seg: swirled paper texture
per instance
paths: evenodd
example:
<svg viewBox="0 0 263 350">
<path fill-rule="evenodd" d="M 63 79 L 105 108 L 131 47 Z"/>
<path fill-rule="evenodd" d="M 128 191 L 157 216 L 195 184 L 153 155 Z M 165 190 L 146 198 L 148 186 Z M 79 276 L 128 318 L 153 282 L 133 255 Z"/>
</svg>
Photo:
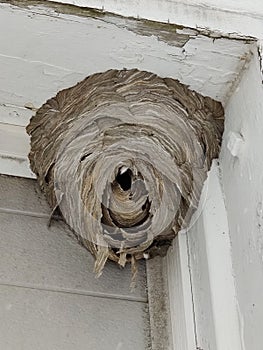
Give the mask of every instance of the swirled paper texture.
<svg viewBox="0 0 263 350">
<path fill-rule="evenodd" d="M 213 158 L 218 156 L 223 128 L 223 110 L 220 103 L 192 91 L 186 86 L 170 78 L 161 78 L 152 73 L 135 70 L 112 70 L 92 75 L 73 87 L 59 92 L 57 96 L 47 101 L 37 112 L 26 129 L 31 137 L 31 151 L 29 155 L 31 166 L 52 208 L 58 207 L 64 219 L 81 241 L 83 245 L 89 249 L 96 259 L 95 270 L 99 276 L 108 258 L 124 266 L 127 261 L 134 264 L 136 260 L 146 256 L 163 255 L 178 231 L 188 225 L 192 215 L 197 207 L 201 191 Z"/>
</svg>

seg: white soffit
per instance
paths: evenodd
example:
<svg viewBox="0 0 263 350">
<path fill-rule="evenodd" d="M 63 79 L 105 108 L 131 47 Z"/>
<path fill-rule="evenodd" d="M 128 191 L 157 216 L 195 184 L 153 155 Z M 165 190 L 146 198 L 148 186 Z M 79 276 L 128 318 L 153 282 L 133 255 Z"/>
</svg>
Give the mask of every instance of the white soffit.
<svg viewBox="0 0 263 350">
<path fill-rule="evenodd" d="M 0 83 L 0 173 L 30 177 L 32 176 L 28 166 L 27 156 L 29 149 L 29 139 L 25 132 L 25 128 L 33 112 L 24 106 L 33 106 L 37 109 L 49 98 L 54 96 L 59 90 L 73 85 L 90 74 L 113 68 L 120 69 L 124 67 L 152 71 L 163 77 L 168 76 L 178 79 L 200 93 L 224 102 L 231 93 L 251 55 L 251 41 L 230 39 L 201 33 L 195 30 L 174 26 L 167 26 L 146 21 L 140 21 L 107 14 L 100 14 L 96 12 L 49 2 L 33 1 L 0 1 L 0 68 L 1 72 Z"/>
<path fill-rule="evenodd" d="M 86 7 L 96 8 L 126 16 L 145 18 L 156 21 L 175 23 L 194 28 L 207 28 L 211 30 L 217 30 L 223 33 L 231 33 L 239 35 L 253 36 L 257 38 L 263 38 L 263 4 L 262 0 L 256 0 L 252 1 L 244 0 L 187 0 L 182 1 L 178 0 L 131 0 L 127 1 L 123 0 L 54 0 L 54 1 Z"/>
</svg>

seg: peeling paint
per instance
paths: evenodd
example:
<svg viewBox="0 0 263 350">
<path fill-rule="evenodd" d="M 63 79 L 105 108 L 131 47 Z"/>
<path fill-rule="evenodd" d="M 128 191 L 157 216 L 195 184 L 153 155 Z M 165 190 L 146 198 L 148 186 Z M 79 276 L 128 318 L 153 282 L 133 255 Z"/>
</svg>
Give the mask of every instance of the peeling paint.
<svg viewBox="0 0 263 350">
<path fill-rule="evenodd" d="M 224 104 L 225 105 L 226 105 L 233 94 L 238 88 L 241 80 L 245 71 L 246 71 L 251 61 L 253 56 L 253 53 L 250 49 L 248 52 L 244 53 L 244 55 L 240 57 L 240 67 L 239 72 L 233 80 L 231 85 L 226 96 L 226 98 Z M 252 45 L 251 48 L 252 50 Z"/>
<path fill-rule="evenodd" d="M 39 6 L 49 10 L 49 16 L 53 16 L 59 19 L 63 13 L 63 15 L 69 15 L 87 18 L 93 18 L 116 26 L 130 31 L 143 36 L 155 36 L 161 41 L 173 46 L 182 47 L 187 43 L 191 36 L 200 34 L 196 31 L 192 31 L 190 35 L 187 33 L 176 31 L 184 29 L 182 28 L 184 27 L 173 24 L 164 23 L 141 19 L 127 18 L 111 13 L 100 10 L 89 8 L 76 6 L 68 4 L 61 4 L 53 2 L 46 2 L 35 0 L 24 0 L 20 1 L 16 0 L 0 0 L 0 3 L 7 3 L 22 8 L 33 10 L 37 13 L 41 12 Z"/>
<path fill-rule="evenodd" d="M 0 40 L 0 66 L 4 66 L 2 82 L 5 91 L 0 91 L 0 102 L 21 106 L 30 102 L 37 108 L 48 98 L 61 89 L 74 84 L 90 74 L 112 68 L 136 68 L 153 71 L 161 76 L 167 76 L 178 79 L 192 89 L 218 100 L 224 101 L 244 64 L 243 58 L 250 49 L 251 44 L 240 40 L 229 40 L 225 38 L 211 38 L 195 30 L 179 26 L 128 18 L 107 14 L 96 18 L 96 13 L 91 12 L 71 6 L 37 1 L 11 1 L 11 3 L 20 5 L 20 7 L 1 1 L 0 24 L 1 30 L 4 34 Z M 71 15 L 60 13 L 60 9 L 70 8 Z M 73 15 L 79 11 L 84 11 L 85 16 Z M 15 28 L 18 26 L 22 29 L 18 34 Z M 10 80 L 14 72 L 18 73 Z M 56 6 L 56 12 L 51 6 Z"/>
<path fill-rule="evenodd" d="M 196 28 L 198 32 L 203 33 L 201 34 L 215 39 L 220 38 L 226 38 L 232 40 L 240 40 L 245 42 L 248 43 L 252 41 L 256 41 L 257 40 L 256 37 L 248 35 L 243 35 L 237 32 L 235 32 L 225 33 L 219 30 L 212 30 L 206 27 L 198 26 Z"/>
<path fill-rule="evenodd" d="M 33 111 L 25 107 L 30 102 L 36 109 L 59 90 L 73 85 L 92 73 L 104 71 L 110 68 L 122 69 L 124 67 L 152 71 L 162 77 L 168 76 L 177 79 L 194 90 L 204 95 L 209 96 L 224 103 L 236 87 L 241 72 L 246 69 L 246 60 L 255 41 L 223 38 L 219 34 L 176 25 L 123 17 L 105 12 L 46 1 L 6 1 L 0 0 L 0 29 L 3 34 L 0 38 L 0 68 L 2 68 L 0 96 L 0 123 L 25 126 Z M 23 134 L 20 129 L 18 134 L 23 138 Z"/>
<path fill-rule="evenodd" d="M 61 4 L 56 2 L 52 2 L 40 0 L 0 0 L 0 3 L 5 3 L 10 4 L 17 7 L 31 9 L 32 9 L 33 6 L 36 10 L 38 6 L 44 7 L 48 9 L 53 10 L 53 16 L 55 13 L 58 17 L 61 13 L 65 14 L 74 15 L 82 17 L 102 18 L 107 14 L 103 11 L 98 9 L 86 8 L 79 7 L 74 5 L 66 4 Z M 118 17 L 120 17 L 117 15 L 112 15 Z"/>
<path fill-rule="evenodd" d="M 246 0 L 242 0 L 238 1 L 234 0 L 202 0 L 189 0 L 185 1 L 173 0 L 143 0 L 145 1 L 132 0 L 126 1 L 120 0 L 54 0 L 63 3 L 68 3 L 83 7 L 88 6 L 116 13 L 125 16 L 132 16 L 135 18 L 143 18 L 166 23 L 174 23 L 182 25 L 186 27 L 216 29 L 222 33 L 231 33 L 235 35 L 245 35 L 262 38 L 263 9 L 261 0 L 255 0 L 252 5 Z"/>
<path fill-rule="evenodd" d="M 251 36 L 243 36 L 237 33 L 224 33 L 220 31 L 213 31 L 204 27 L 198 27 L 192 28 L 166 22 L 159 22 L 146 19 L 127 17 L 97 9 L 85 7 L 80 7 L 75 5 L 69 4 L 37 0 L 0 0 L 0 3 L 7 3 L 22 8 L 33 10 L 38 14 L 40 10 L 39 6 L 40 6 L 50 10 L 49 16 L 60 17 L 61 14 L 81 17 L 98 19 L 104 22 L 113 24 L 120 28 L 126 29 L 140 35 L 147 36 L 154 36 L 168 44 L 173 46 L 182 47 L 187 43 L 190 38 L 199 35 L 203 35 L 214 39 L 221 38 L 226 38 L 234 40 L 244 40 L 248 43 L 257 39 Z"/>
<path fill-rule="evenodd" d="M 262 83 L 263 85 L 263 41 L 259 41 L 258 44 L 258 52 L 260 67 L 261 77 Z"/>
</svg>

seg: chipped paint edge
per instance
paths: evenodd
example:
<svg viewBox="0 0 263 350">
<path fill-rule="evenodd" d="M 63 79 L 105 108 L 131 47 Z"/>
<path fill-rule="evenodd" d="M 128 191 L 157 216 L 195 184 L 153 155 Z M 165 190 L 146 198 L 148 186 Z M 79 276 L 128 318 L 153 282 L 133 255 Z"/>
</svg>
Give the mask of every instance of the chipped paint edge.
<svg viewBox="0 0 263 350">
<path fill-rule="evenodd" d="M 259 40 L 257 44 L 258 44 L 258 55 L 260 66 L 261 77 L 262 85 L 263 83 L 263 40 Z"/>
<path fill-rule="evenodd" d="M 252 42 L 257 40 L 257 36 L 243 34 L 236 32 L 232 32 L 228 33 L 216 28 L 213 29 L 205 26 L 191 25 L 183 24 L 168 20 L 166 21 L 131 15 L 118 13 L 118 11 L 113 12 L 105 10 L 103 6 L 102 8 L 82 7 L 66 2 L 34 0 L 0 0 L 0 4 L 8 4 L 15 7 L 24 9 L 33 10 L 37 13 L 41 14 L 41 10 L 40 7 L 54 11 L 49 13 L 49 16 L 59 17 L 61 15 L 65 15 L 76 16 L 80 18 L 92 18 L 116 25 L 117 26 L 121 27 L 125 26 L 125 29 L 138 33 L 135 26 L 139 23 L 145 27 L 140 31 L 140 35 L 146 35 L 144 36 L 155 35 L 160 41 L 160 36 L 156 33 L 167 31 L 167 35 L 170 32 L 178 32 L 179 36 L 181 34 L 189 33 L 189 39 L 198 35 L 202 35 L 214 39 L 222 38 L 234 40 Z M 169 41 L 165 41 L 169 46 Z"/>
<path fill-rule="evenodd" d="M 66 4 L 74 4 L 81 7 L 88 6 L 127 17 L 142 18 L 168 23 L 175 23 L 200 30 L 217 31 L 221 36 L 225 34 L 236 38 L 240 37 L 244 38 L 250 36 L 257 38 L 263 37 L 262 25 L 263 21 L 263 15 L 254 11 L 249 8 L 249 10 L 244 8 L 243 10 L 223 7 L 195 2 L 183 1 L 162 1 L 160 7 L 160 1 L 158 0 L 139 2 L 135 0 L 130 0 L 128 3 L 121 0 L 90 0 L 82 1 L 78 0 L 74 1 L 70 0 L 49 0 L 52 2 L 58 2 Z"/>
</svg>

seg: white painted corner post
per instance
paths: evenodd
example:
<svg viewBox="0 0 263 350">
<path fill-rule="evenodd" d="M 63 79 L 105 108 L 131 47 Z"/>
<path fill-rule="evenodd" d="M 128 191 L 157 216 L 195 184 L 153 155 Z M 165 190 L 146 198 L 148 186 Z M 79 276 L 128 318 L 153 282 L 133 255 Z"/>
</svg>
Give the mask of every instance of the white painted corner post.
<svg viewBox="0 0 263 350">
<path fill-rule="evenodd" d="M 167 281 L 169 301 L 168 301 L 170 313 L 170 320 L 171 334 L 170 341 L 172 350 L 180 349 L 181 350 L 188 350 L 196 349 L 197 340 L 196 339 L 195 320 L 194 313 L 192 287 L 189 260 L 187 236 L 187 232 L 180 232 L 174 240 L 173 244 L 168 253 L 166 260 L 165 266 L 167 270 Z"/>
<path fill-rule="evenodd" d="M 251 49 L 251 58 L 240 75 L 239 82 L 225 106 L 225 130 L 219 164 L 214 163 L 204 187 L 199 207 L 190 229 L 186 232 L 181 232 L 168 256 L 168 277 L 174 345 L 174 349 L 187 350 L 197 349 L 206 350 L 261 350 L 263 342 L 262 324 L 263 316 L 263 301 L 262 297 L 263 283 L 263 232 L 262 228 L 263 168 L 262 156 L 263 110 L 262 39 Z M 186 312 L 191 306 L 193 314 L 193 322 Z M 189 285 L 187 289 L 182 288 L 184 281 Z M 188 333 L 188 341 L 181 339 Z M 184 270 L 184 277 L 178 279 L 182 274 Z M 193 348 L 193 338 L 196 343 Z"/>
<path fill-rule="evenodd" d="M 204 187 L 198 210 L 192 220 L 189 230 L 180 232 L 167 258 L 168 280 L 170 299 L 170 306 L 174 349 L 187 350 L 199 349 L 206 350 L 237 350 L 242 349 L 239 328 L 233 271 L 231 257 L 231 247 L 225 206 L 220 181 L 218 164 L 215 160 Z"/>
</svg>

